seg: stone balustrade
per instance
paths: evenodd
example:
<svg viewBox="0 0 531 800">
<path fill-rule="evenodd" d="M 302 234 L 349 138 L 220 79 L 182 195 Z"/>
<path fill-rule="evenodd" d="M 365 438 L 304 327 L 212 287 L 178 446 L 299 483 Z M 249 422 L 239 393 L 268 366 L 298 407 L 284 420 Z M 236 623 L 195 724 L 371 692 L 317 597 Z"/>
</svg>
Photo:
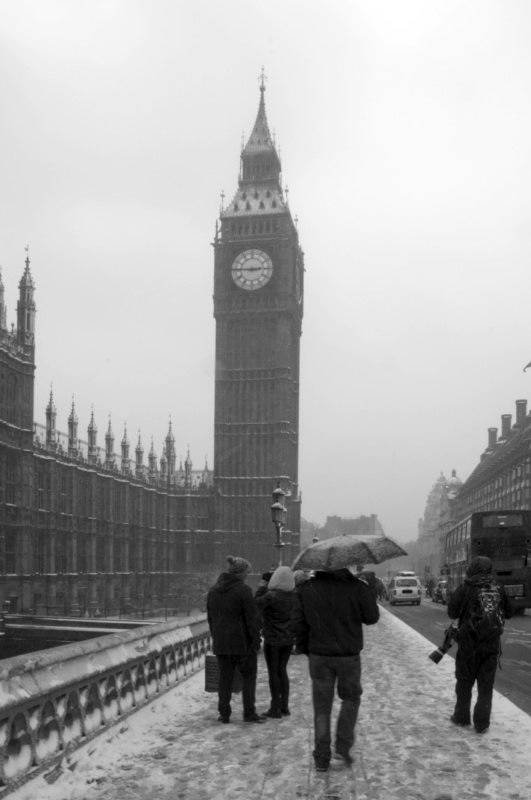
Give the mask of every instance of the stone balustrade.
<svg viewBox="0 0 531 800">
<path fill-rule="evenodd" d="M 201 614 L 180 620 L 146 626 L 0 661 L 0 797 L 5 796 L 18 785 L 54 763 L 68 752 L 83 744 L 119 719 L 131 713 L 205 665 L 205 656 L 210 650 L 210 636 L 205 615 Z"/>
</svg>

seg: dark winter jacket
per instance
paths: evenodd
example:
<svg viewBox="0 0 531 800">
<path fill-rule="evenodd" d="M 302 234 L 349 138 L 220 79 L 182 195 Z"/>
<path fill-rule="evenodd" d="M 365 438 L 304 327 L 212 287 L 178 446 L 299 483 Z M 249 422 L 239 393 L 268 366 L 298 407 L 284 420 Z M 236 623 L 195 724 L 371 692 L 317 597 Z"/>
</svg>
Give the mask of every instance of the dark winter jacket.
<svg viewBox="0 0 531 800">
<path fill-rule="evenodd" d="M 379 618 L 379 611 L 374 594 L 365 582 L 354 576 L 346 568 L 332 572 L 316 572 L 315 576 L 302 584 L 294 594 L 294 610 L 293 623 L 296 648 L 304 653 L 338 656 L 348 656 L 357 654 L 363 649 L 363 638 L 362 623 L 368 625 L 376 623 Z"/>
<path fill-rule="evenodd" d="M 260 646 L 260 641 L 257 609 L 251 588 L 244 583 L 239 577 L 230 573 L 222 573 L 215 584 L 210 589 L 207 596 L 207 617 L 210 630 L 213 640 L 213 652 L 217 655 L 246 655 L 253 650 L 258 651 Z"/>
<path fill-rule="evenodd" d="M 292 618 L 294 598 L 294 592 L 274 589 L 267 591 L 259 596 L 255 594 L 262 621 L 262 632 L 265 643 L 275 646 L 293 645 L 293 640 Z"/>
<path fill-rule="evenodd" d="M 514 615 L 512 605 L 503 586 L 494 580 L 490 574 L 480 573 L 466 578 L 463 583 L 449 596 L 447 607 L 447 613 L 450 618 L 459 620 L 458 642 L 460 647 L 477 646 L 473 634 L 466 622 L 468 614 L 474 603 L 476 595 L 476 587 L 484 583 L 494 584 L 499 588 L 501 597 L 503 615 L 506 620 Z M 482 648 L 494 652 L 498 650 L 500 645 L 500 636 L 495 636 L 486 643 L 482 643 Z"/>
</svg>

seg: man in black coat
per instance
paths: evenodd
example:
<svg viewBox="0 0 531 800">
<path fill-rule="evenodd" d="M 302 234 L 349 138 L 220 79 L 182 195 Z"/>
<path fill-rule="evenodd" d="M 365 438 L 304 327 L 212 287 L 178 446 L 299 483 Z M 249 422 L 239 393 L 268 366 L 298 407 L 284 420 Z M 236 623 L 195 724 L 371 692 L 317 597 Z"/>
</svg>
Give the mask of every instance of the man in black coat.
<svg viewBox="0 0 531 800">
<path fill-rule="evenodd" d="M 331 714 L 336 686 L 341 705 L 337 721 L 335 741 L 335 753 L 347 766 L 353 762 L 350 751 L 354 742 L 354 731 L 362 694 L 360 653 L 363 647 L 362 624 L 375 624 L 379 618 L 379 611 L 374 593 L 364 581 L 352 574 L 348 568 L 331 572 L 318 571 L 312 578 L 301 584 L 294 596 L 294 612 L 293 623 L 295 642 L 298 652 L 308 653 L 314 712 L 314 759 L 317 771 L 327 771 L 331 756 Z"/>
<path fill-rule="evenodd" d="M 207 594 L 207 618 L 213 641 L 213 651 L 217 658 L 219 666 L 219 678 L 218 699 L 219 721 L 226 723 L 230 722 L 232 688 L 235 668 L 239 667 L 242 678 L 242 695 L 244 722 L 264 722 L 266 717 L 256 714 L 255 701 L 257 670 L 257 654 L 260 648 L 260 635 L 257 609 L 251 588 L 245 582 L 252 566 L 243 558 L 227 556 L 227 571 L 222 573 Z"/>
<path fill-rule="evenodd" d="M 473 713 L 473 723 L 477 733 L 485 733 L 489 727 L 494 683 L 501 646 L 500 636 L 504 619 L 511 618 L 513 611 L 512 606 L 503 586 L 492 579 L 492 562 L 487 556 L 475 556 L 467 569 L 465 581 L 453 593 L 448 600 L 447 611 L 451 619 L 459 618 L 458 639 L 458 648 L 455 661 L 456 687 L 456 704 L 451 720 L 456 725 L 469 725 L 471 721 L 471 700 L 474 683 L 477 682 L 477 700 Z M 471 615 L 478 593 L 481 588 L 489 594 L 499 606 L 502 618 L 500 628 L 494 627 L 489 635 L 480 635 L 471 622 Z"/>
</svg>

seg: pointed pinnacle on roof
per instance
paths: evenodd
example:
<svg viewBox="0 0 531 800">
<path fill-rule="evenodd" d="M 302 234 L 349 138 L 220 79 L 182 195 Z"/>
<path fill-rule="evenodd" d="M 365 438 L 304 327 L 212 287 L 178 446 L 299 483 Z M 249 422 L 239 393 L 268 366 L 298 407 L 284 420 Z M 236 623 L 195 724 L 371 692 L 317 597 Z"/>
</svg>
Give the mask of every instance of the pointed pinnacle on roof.
<svg viewBox="0 0 531 800">
<path fill-rule="evenodd" d="M 270 150 L 274 149 L 274 146 L 268 125 L 265 107 L 265 82 L 267 79 L 265 74 L 263 66 L 260 78 L 260 99 L 258 113 L 252 131 L 243 152 L 255 151 L 263 149 Z"/>
</svg>

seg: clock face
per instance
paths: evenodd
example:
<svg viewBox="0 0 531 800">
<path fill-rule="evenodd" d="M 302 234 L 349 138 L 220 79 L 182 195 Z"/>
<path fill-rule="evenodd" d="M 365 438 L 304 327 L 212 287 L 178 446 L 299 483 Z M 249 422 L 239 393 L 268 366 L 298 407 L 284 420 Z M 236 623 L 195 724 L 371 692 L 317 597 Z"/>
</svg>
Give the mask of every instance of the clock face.
<svg viewBox="0 0 531 800">
<path fill-rule="evenodd" d="M 258 289 L 266 285 L 272 276 L 273 266 L 271 259 L 264 251 L 257 249 L 250 249 L 244 251 L 237 256 L 233 263 L 231 273 L 234 281 L 236 285 L 245 290 L 250 291 Z"/>
</svg>

